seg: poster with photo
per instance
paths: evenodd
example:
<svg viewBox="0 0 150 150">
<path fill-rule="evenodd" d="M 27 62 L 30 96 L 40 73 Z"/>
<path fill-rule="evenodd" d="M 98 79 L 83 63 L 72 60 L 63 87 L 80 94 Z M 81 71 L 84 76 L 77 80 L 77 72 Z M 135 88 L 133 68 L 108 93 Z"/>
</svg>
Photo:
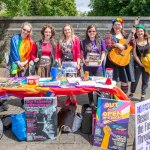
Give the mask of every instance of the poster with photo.
<svg viewBox="0 0 150 150">
<path fill-rule="evenodd" d="M 67 77 L 77 77 L 77 62 L 68 61 L 66 62 L 62 62 L 62 66 L 63 72 L 66 76 Z"/>
<path fill-rule="evenodd" d="M 86 65 L 89 66 L 95 66 L 95 67 L 100 65 L 100 54 L 98 53 L 87 53 Z"/>
<path fill-rule="evenodd" d="M 116 100 L 104 98 L 99 98 L 98 101 L 98 105 L 96 115 L 96 125 L 94 134 L 94 138 L 93 145 L 106 149 L 121 150 L 126 150 L 126 146 L 128 133 L 128 125 L 130 114 L 130 102 L 121 100 Z"/>
<path fill-rule="evenodd" d="M 56 97 L 26 97 L 24 98 L 25 102 L 26 121 L 27 125 L 27 141 L 42 141 L 48 139 L 54 140 L 57 139 L 57 104 Z"/>
<path fill-rule="evenodd" d="M 143 101 L 135 104 L 135 137 L 136 145 L 135 143 L 136 150 L 150 150 L 150 99 Z"/>
</svg>

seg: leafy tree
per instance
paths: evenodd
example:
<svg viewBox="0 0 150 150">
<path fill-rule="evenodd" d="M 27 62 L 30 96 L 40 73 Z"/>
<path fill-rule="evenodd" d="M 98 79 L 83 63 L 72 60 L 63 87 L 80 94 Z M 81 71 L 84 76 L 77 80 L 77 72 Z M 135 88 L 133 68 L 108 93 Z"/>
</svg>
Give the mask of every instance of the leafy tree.
<svg viewBox="0 0 150 150">
<path fill-rule="evenodd" d="M 91 0 L 90 2 L 90 6 L 92 10 L 87 14 L 90 16 L 149 16 L 150 12 L 149 6 L 150 4 L 150 0 Z"/>
<path fill-rule="evenodd" d="M 75 1 L 73 0 L 1 0 L 5 6 L 6 10 L 8 16 L 76 16 L 78 13 L 75 5 Z"/>
</svg>

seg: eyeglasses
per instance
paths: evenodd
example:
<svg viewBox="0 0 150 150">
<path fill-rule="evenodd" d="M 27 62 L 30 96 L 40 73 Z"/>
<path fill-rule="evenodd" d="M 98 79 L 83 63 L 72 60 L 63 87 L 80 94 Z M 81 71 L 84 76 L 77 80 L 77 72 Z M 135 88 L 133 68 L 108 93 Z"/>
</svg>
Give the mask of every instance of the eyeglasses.
<svg viewBox="0 0 150 150">
<path fill-rule="evenodd" d="M 91 32 L 95 33 L 97 31 L 93 31 L 89 30 L 88 33 L 92 33 Z"/>
<path fill-rule="evenodd" d="M 28 33 L 32 32 L 23 28 L 22 29 L 23 31 Z"/>
</svg>

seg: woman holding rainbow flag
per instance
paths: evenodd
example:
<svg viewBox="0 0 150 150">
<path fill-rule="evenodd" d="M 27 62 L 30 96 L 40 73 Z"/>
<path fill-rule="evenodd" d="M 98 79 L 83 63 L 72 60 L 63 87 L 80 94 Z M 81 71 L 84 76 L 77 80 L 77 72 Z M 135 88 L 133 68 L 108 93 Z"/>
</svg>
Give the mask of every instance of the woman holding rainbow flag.
<svg viewBox="0 0 150 150">
<path fill-rule="evenodd" d="M 29 69 L 28 64 L 30 60 L 31 52 L 34 48 L 35 50 L 35 44 L 31 38 L 32 29 L 32 25 L 30 23 L 26 22 L 24 22 L 21 27 L 21 33 L 19 34 L 14 35 L 11 39 L 10 46 L 10 59 L 9 59 L 11 67 L 10 72 L 10 76 L 13 77 L 17 75 L 19 77 L 24 76 L 28 76 L 29 74 Z"/>
</svg>

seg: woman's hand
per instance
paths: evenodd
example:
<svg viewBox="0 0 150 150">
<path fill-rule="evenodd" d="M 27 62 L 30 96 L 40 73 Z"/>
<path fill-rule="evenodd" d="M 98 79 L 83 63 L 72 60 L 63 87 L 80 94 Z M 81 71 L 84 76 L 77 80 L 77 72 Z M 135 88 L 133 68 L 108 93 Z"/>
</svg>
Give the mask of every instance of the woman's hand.
<svg viewBox="0 0 150 150">
<path fill-rule="evenodd" d="M 18 61 L 16 62 L 20 69 L 23 70 L 24 68 L 24 64 L 23 66 L 22 62 Z"/>
<path fill-rule="evenodd" d="M 131 31 L 133 35 L 136 33 L 136 28 L 132 28 Z"/>
<path fill-rule="evenodd" d="M 34 61 L 34 62 L 38 62 L 39 60 L 39 58 L 35 58 Z"/>
<path fill-rule="evenodd" d="M 138 64 L 142 67 L 144 67 L 144 65 L 142 63 Z"/>
<path fill-rule="evenodd" d="M 80 70 L 80 64 L 77 64 L 77 70 Z"/>
<path fill-rule="evenodd" d="M 120 43 L 117 43 L 113 45 L 116 46 L 114 47 L 121 49 L 119 50 L 124 50 L 125 48 L 125 46 Z"/>
</svg>

